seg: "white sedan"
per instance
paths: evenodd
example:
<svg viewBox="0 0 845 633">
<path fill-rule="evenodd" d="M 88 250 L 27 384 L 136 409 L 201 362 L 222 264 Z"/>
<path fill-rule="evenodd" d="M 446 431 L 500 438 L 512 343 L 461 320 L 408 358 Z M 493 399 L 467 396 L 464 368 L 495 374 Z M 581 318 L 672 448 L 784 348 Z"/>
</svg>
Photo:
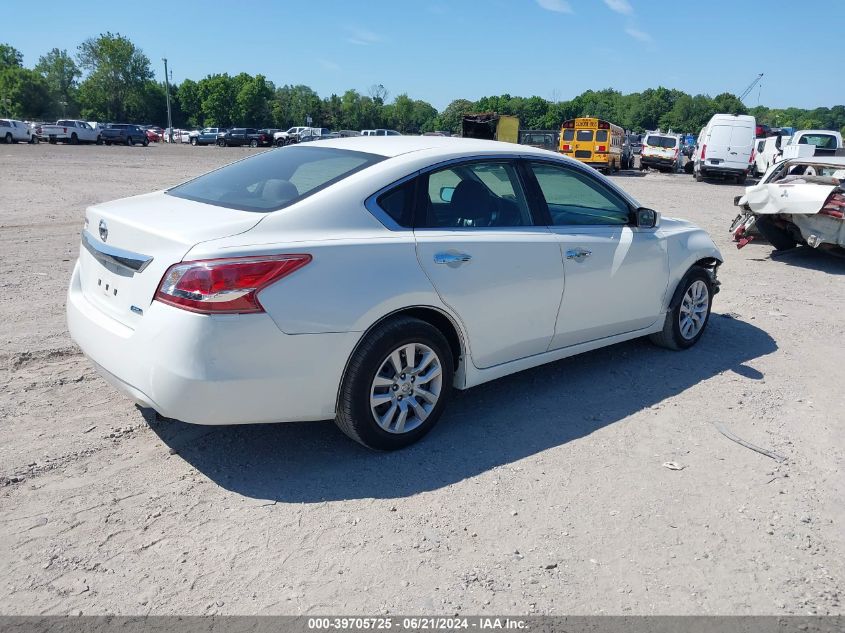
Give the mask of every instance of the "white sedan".
<svg viewBox="0 0 845 633">
<path fill-rule="evenodd" d="M 452 388 L 465 389 L 518 371 L 647 334 L 658 344 L 674 349 L 690 348 L 705 332 L 722 257 L 707 233 L 685 221 L 660 217 L 589 167 L 548 151 L 505 143 L 440 137 L 342 138 L 270 150 L 163 191 L 88 207 L 80 254 L 70 284 L 66 313 L 71 336 L 111 383 L 164 416 L 202 425 L 333 419 L 348 436 L 375 449 L 395 449 L 412 443 L 429 431 L 441 416 Z"/>
</svg>

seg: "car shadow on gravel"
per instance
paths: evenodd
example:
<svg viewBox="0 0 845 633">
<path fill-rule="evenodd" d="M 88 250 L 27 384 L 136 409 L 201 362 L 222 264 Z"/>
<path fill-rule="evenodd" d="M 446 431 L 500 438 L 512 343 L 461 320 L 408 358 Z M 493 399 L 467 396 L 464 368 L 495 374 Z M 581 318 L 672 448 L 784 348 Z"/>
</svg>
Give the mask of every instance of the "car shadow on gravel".
<svg viewBox="0 0 845 633">
<path fill-rule="evenodd" d="M 156 421 L 151 411 L 143 413 L 163 442 L 195 468 L 223 488 L 251 498 L 304 503 L 363 498 L 397 498 L 442 488 L 497 467 L 575 440 L 673 396 L 724 371 L 733 371 L 748 379 L 759 380 L 764 375 L 744 364 L 778 349 L 774 340 L 764 331 L 733 316 L 714 314 L 706 333 L 697 346 L 684 352 L 673 352 L 654 347 L 644 339 L 632 341 L 573 357 L 488 383 L 464 392 L 457 392 L 436 428 L 422 442 L 392 454 L 369 451 L 348 439 L 330 422 L 317 422 L 215 427 L 197 426 L 169 420 Z"/>
<path fill-rule="evenodd" d="M 845 275 L 845 255 L 840 255 L 824 250 L 814 249 L 808 246 L 798 246 L 789 250 L 777 251 L 767 242 L 761 239 L 753 241 L 743 248 L 748 249 L 754 249 L 752 260 L 757 261 L 770 261 L 774 265 L 783 265 L 797 267 L 838 276 Z"/>
</svg>

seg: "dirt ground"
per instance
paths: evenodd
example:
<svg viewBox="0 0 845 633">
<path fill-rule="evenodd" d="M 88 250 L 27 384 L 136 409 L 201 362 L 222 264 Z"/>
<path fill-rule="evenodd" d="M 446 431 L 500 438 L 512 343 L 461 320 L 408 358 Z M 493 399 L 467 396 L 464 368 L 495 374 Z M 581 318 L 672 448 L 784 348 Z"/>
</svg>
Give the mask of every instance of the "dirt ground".
<svg viewBox="0 0 845 633">
<path fill-rule="evenodd" d="M 565 360 L 457 394 L 434 433 L 407 451 L 378 455 L 350 442 L 330 422 L 238 427 L 201 427 L 154 419 L 105 384 L 71 341 L 65 327 L 64 302 L 86 205 L 165 187 L 255 151 L 209 147 L 0 146 L 0 612 L 6 614 L 378 614 L 841 614 L 845 576 L 845 519 L 843 351 L 845 347 L 845 262 L 805 248 L 774 259 L 768 244 L 756 242 L 737 252 L 726 233 L 741 186 L 695 182 L 687 175 L 624 173 L 614 178 L 643 203 L 667 214 L 689 218 L 710 230 L 726 259 L 710 328 L 696 348 L 677 354 L 635 341 Z M 787 457 L 781 464 L 724 438 L 716 422 L 746 440 Z"/>
</svg>

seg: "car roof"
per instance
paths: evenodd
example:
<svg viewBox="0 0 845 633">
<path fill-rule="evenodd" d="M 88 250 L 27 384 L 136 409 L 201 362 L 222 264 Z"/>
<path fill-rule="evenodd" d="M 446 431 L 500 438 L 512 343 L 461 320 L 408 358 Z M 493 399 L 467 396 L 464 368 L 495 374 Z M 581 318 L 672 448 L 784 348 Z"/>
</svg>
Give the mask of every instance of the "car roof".
<svg viewBox="0 0 845 633">
<path fill-rule="evenodd" d="M 812 157 L 787 159 L 790 164 L 796 163 L 797 164 L 822 165 L 845 166 L 845 156 L 818 156 L 816 157 Z"/>
<path fill-rule="evenodd" d="M 547 157 L 548 151 L 512 143 L 466 138 L 426 136 L 363 136 L 359 137 L 348 137 L 319 141 L 321 147 L 330 147 L 379 155 L 390 158 L 413 152 L 428 150 L 441 150 L 448 153 L 464 153 L 468 154 L 481 153 L 534 154 Z"/>
</svg>

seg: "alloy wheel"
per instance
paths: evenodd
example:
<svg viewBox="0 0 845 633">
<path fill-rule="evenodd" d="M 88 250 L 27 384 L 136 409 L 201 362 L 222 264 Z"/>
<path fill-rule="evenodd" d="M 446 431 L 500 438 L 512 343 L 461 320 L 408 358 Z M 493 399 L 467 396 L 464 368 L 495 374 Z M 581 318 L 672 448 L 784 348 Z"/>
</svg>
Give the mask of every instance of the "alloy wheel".
<svg viewBox="0 0 845 633">
<path fill-rule="evenodd" d="M 432 348 L 420 343 L 407 343 L 391 352 L 383 361 L 372 382 L 370 392 L 370 406 L 373 417 L 380 428 L 389 433 L 401 434 L 412 431 L 420 426 L 429 416 L 439 400 L 442 388 L 443 373 L 441 360 Z"/>
<path fill-rule="evenodd" d="M 687 340 L 691 340 L 700 332 L 706 323 L 709 304 L 709 290 L 706 283 L 699 278 L 689 286 L 681 302 L 679 314 L 680 335 Z"/>
</svg>

